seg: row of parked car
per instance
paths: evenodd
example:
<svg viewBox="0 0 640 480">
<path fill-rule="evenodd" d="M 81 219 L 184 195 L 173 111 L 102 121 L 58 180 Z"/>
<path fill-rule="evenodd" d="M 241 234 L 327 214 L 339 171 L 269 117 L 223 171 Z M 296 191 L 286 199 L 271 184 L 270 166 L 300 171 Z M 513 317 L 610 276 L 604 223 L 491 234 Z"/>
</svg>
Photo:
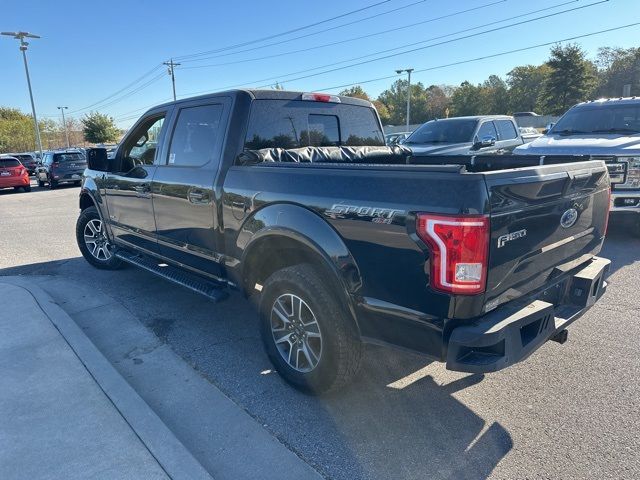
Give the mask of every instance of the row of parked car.
<svg viewBox="0 0 640 480">
<path fill-rule="evenodd" d="M 38 159 L 36 155 L 30 153 L 8 154 L 0 155 L 0 188 L 12 188 L 17 191 L 31 192 L 30 176 L 35 176 L 39 187 L 48 186 L 51 190 L 62 184 L 72 183 L 80 186 L 84 170 L 87 166 L 85 152 L 81 149 L 66 149 L 68 150 L 47 151 L 43 153 L 42 159 Z"/>
<path fill-rule="evenodd" d="M 640 211 L 640 97 L 603 99 L 581 103 L 571 108 L 554 124 L 550 124 L 541 134 L 531 128 L 518 128 L 515 118 L 506 116 L 482 116 L 439 119 L 427 122 L 412 132 L 389 134 L 386 139 L 389 144 L 403 144 L 419 154 L 436 155 L 480 155 L 512 153 L 516 155 L 530 155 L 541 156 L 551 163 L 554 156 L 571 155 L 606 161 L 609 170 L 611 182 L 611 211 L 633 221 L 633 225 L 640 233 L 640 223 L 638 215 Z"/>
</svg>

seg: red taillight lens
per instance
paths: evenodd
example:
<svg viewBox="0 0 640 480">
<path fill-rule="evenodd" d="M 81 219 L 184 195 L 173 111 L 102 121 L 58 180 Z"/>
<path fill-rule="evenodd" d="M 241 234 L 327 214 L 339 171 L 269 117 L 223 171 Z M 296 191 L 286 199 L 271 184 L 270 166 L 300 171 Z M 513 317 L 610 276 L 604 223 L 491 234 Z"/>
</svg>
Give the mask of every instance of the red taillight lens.
<svg viewBox="0 0 640 480">
<path fill-rule="evenodd" d="M 489 230 L 489 219 L 485 216 L 446 216 L 426 214 L 418 214 L 417 225 L 417 234 L 431 249 L 431 286 L 436 290 L 458 294 L 477 294 L 485 291 L 488 262 Z"/>
</svg>

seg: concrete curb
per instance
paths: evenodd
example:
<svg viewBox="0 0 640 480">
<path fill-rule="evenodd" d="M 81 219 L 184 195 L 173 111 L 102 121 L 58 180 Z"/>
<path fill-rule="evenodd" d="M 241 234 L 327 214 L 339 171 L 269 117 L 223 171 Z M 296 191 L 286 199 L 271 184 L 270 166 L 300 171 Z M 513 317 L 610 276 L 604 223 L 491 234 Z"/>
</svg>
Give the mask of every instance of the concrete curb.
<svg viewBox="0 0 640 480">
<path fill-rule="evenodd" d="M 81 362 L 148 450 L 169 476 L 175 480 L 189 480 L 193 479 L 212 480 L 211 476 L 186 448 L 148 405 L 115 369 L 64 310 L 57 305 L 50 296 L 39 287 L 28 283 L 25 279 L 5 276 L 0 278 L 0 283 L 7 283 L 27 290 L 33 297 L 38 305 L 67 342 Z"/>
</svg>

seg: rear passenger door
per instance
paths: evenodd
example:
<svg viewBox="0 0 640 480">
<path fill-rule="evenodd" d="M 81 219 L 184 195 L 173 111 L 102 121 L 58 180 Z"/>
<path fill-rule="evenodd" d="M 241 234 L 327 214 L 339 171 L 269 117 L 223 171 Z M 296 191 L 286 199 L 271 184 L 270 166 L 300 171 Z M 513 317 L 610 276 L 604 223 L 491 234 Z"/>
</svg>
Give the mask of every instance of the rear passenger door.
<svg viewBox="0 0 640 480">
<path fill-rule="evenodd" d="M 508 119 L 500 119 L 494 121 L 498 135 L 498 140 L 495 145 L 501 150 L 506 151 L 512 151 L 517 146 L 522 144 L 523 142 L 513 122 Z"/>
<path fill-rule="evenodd" d="M 221 258 L 216 240 L 218 231 L 218 201 L 214 187 L 214 182 L 220 168 L 223 142 L 230 103 L 228 97 L 208 98 L 205 102 L 187 102 L 179 105 L 176 109 L 163 154 L 152 182 L 152 194 L 159 253 L 169 259 L 210 275 L 222 276 Z"/>
</svg>

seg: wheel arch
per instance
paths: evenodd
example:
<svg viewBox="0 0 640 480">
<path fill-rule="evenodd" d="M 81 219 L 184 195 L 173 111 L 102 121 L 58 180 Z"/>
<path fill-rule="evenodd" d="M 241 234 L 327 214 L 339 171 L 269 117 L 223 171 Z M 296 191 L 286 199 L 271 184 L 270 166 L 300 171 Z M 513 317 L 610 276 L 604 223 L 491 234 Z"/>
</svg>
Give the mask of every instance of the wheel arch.
<svg viewBox="0 0 640 480">
<path fill-rule="evenodd" d="M 357 327 L 353 295 L 361 286 L 360 272 L 354 259 L 341 237 L 326 221 L 313 212 L 303 207 L 291 204 L 277 204 L 259 210 L 245 224 L 244 232 L 252 228 L 251 236 L 244 245 L 237 245 L 242 249 L 241 272 L 241 280 L 244 291 L 248 296 L 260 289 L 266 279 L 277 270 L 298 264 L 307 263 L 316 267 L 324 277 L 329 279 L 328 284 L 343 301 Z"/>
</svg>

